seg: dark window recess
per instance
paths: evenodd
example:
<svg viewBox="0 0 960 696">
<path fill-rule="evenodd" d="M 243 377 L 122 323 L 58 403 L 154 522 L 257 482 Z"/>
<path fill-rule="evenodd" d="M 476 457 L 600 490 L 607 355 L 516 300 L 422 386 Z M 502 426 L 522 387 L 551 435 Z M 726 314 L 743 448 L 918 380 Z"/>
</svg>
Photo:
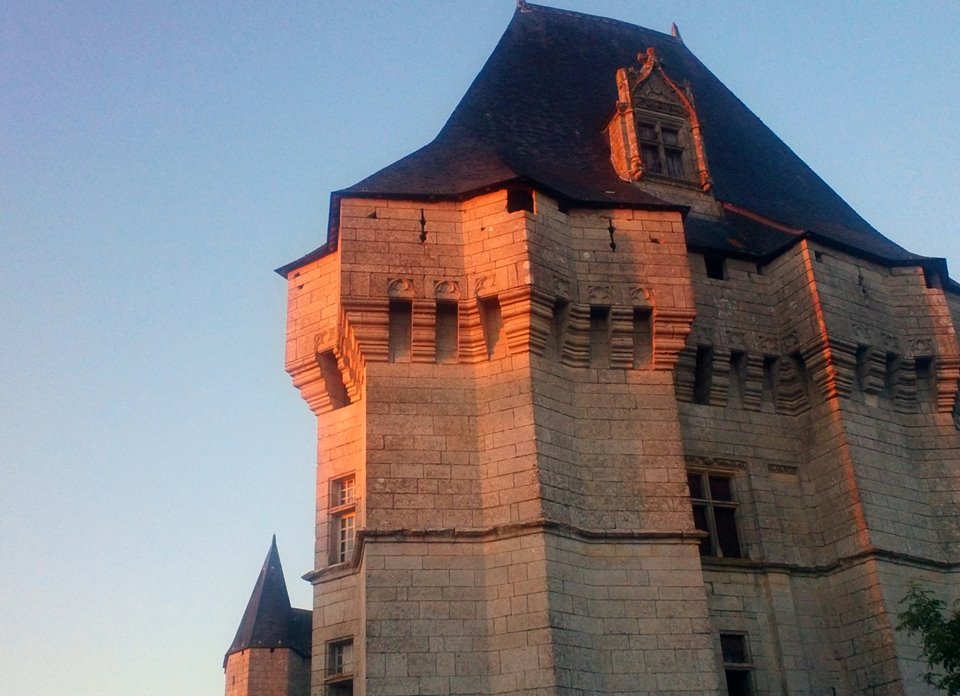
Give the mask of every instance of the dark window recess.
<svg viewBox="0 0 960 696">
<path fill-rule="evenodd" d="M 633 321 L 633 338 L 634 342 L 633 367 L 638 368 L 650 367 L 653 356 L 653 344 L 652 317 L 650 309 L 635 309 Z"/>
<path fill-rule="evenodd" d="M 694 402 L 698 404 L 709 404 L 712 381 L 713 359 L 713 347 L 701 345 L 697 349 L 696 359 L 694 371 Z"/>
<path fill-rule="evenodd" d="M 319 355 L 318 361 L 321 373 L 330 400 L 331 408 L 336 409 L 342 407 L 350 403 L 338 364 L 338 363 L 333 351 L 326 351 Z"/>
<path fill-rule="evenodd" d="M 435 338 L 436 342 L 436 359 L 437 363 L 456 362 L 458 357 L 458 304 L 454 302 L 438 302 L 436 308 Z"/>
<path fill-rule="evenodd" d="M 551 332 L 549 346 L 554 355 L 560 355 L 562 351 L 569 307 L 569 303 L 561 299 L 557 299 L 554 303 L 551 324 Z"/>
<path fill-rule="evenodd" d="M 752 696 L 753 693 L 751 681 L 751 674 L 750 670 L 744 669 L 724 669 L 725 675 L 727 694 L 729 696 Z"/>
<path fill-rule="evenodd" d="M 746 389 L 747 369 L 747 354 L 743 351 L 731 351 L 730 360 L 730 386 L 728 394 L 728 398 L 733 405 L 738 406 L 742 406 Z"/>
<path fill-rule="evenodd" d="M 763 360 L 763 373 L 762 396 L 762 401 L 775 405 L 777 397 L 777 393 L 779 385 L 779 359 L 775 356 L 766 355 Z"/>
<path fill-rule="evenodd" d="M 407 300 L 391 300 L 389 306 L 388 334 L 389 348 L 388 358 L 390 362 L 406 362 L 410 360 L 411 344 L 412 314 L 412 303 Z"/>
<path fill-rule="evenodd" d="M 746 636 L 742 634 L 722 634 L 720 636 L 722 658 L 724 669 L 727 692 L 728 696 L 749 696 L 753 694 L 751 665 L 746 643 Z"/>
<path fill-rule="evenodd" d="M 855 372 L 858 388 L 864 391 L 868 384 L 869 380 L 871 350 L 869 346 L 863 345 L 858 345 L 856 352 L 856 363 Z"/>
<path fill-rule="evenodd" d="M 610 348 L 609 321 L 610 308 L 601 306 L 591 306 L 590 311 L 590 363 L 591 367 L 605 368 L 609 367 Z"/>
<path fill-rule="evenodd" d="M 929 356 L 924 356 L 915 358 L 917 400 L 919 404 L 930 400 L 933 395 L 935 382 L 934 377 L 933 358 Z"/>
<path fill-rule="evenodd" d="M 720 254 L 705 251 L 704 256 L 705 270 L 708 278 L 720 280 L 726 279 L 725 258 Z"/>
<path fill-rule="evenodd" d="M 507 191 L 507 212 L 510 213 L 516 212 L 521 210 L 529 212 L 534 212 L 534 200 L 533 193 L 529 191 L 520 189 L 515 189 Z"/>
<path fill-rule="evenodd" d="M 736 521 L 737 504 L 734 499 L 732 477 L 704 472 L 688 472 L 688 480 L 695 528 L 708 534 L 700 543 L 700 552 L 702 556 L 734 558 L 743 557 Z"/>
<path fill-rule="evenodd" d="M 684 151 L 680 128 L 676 126 L 651 118 L 645 118 L 637 121 L 637 132 L 640 143 L 640 152 L 643 165 L 645 171 L 678 179 L 686 178 L 684 167 Z"/>
<path fill-rule="evenodd" d="M 892 398 L 895 394 L 899 380 L 899 373 L 901 365 L 901 359 L 899 355 L 892 353 L 887 353 L 885 362 L 884 395 L 887 397 Z"/>
<path fill-rule="evenodd" d="M 500 338 L 502 326 L 502 321 L 501 310 L 498 298 L 494 297 L 490 297 L 479 300 L 478 306 L 481 322 L 481 326 L 487 350 L 487 354 L 488 358 L 493 356 Z"/>
<path fill-rule="evenodd" d="M 799 385 L 804 394 L 810 396 L 810 385 L 808 373 L 807 373 L 805 361 L 800 353 L 793 353 L 789 359 L 791 364 Z"/>
</svg>

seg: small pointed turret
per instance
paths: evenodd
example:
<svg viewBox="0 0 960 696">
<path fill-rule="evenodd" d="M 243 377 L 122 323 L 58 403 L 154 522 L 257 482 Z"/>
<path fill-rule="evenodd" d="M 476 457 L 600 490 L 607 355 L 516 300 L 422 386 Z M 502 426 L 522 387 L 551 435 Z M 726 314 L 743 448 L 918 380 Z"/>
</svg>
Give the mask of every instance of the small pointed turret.
<svg viewBox="0 0 960 696">
<path fill-rule="evenodd" d="M 230 655 L 250 648 L 288 648 L 307 658 L 310 654 L 310 612 L 292 608 L 290 602 L 274 535 L 269 549 L 235 637 L 224 658 L 224 665 Z"/>
<path fill-rule="evenodd" d="M 291 607 L 274 534 L 271 544 L 233 642 L 224 658 L 226 696 L 261 696 L 281 694 L 288 696 L 305 696 L 309 693 L 311 656 L 311 611 Z"/>
</svg>

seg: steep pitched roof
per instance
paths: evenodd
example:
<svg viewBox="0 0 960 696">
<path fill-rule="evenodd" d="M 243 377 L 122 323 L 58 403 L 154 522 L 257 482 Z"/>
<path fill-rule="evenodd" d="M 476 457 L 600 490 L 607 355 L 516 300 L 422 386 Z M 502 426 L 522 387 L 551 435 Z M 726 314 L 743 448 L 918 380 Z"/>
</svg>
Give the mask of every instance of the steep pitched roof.
<svg viewBox="0 0 960 696">
<path fill-rule="evenodd" d="M 292 608 L 290 602 L 274 536 L 270 547 L 233 642 L 224 657 L 224 667 L 230 655 L 248 648 L 288 648 L 308 658 L 311 653 L 311 612 Z"/>
<path fill-rule="evenodd" d="M 341 195 L 381 197 L 460 197 L 513 180 L 528 180 L 576 204 L 645 207 L 676 207 L 617 177 L 610 161 L 609 144 L 604 133 L 617 101 L 616 69 L 636 64 L 637 54 L 651 46 L 675 83 L 689 82 L 703 129 L 705 148 L 717 199 L 798 231 L 793 235 L 734 214 L 723 220 L 693 220 L 687 238 L 692 245 L 751 256 L 768 256 L 796 240 L 798 234 L 811 233 L 822 240 L 883 261 L 900 263 L 923 260 L 887 239 L 864 220 L 770 130 L 689 51 L 679 38 L 622 22 L 578 13 L 521 3 L 500 42 L 435 141 L 334 196 L 334 205 Z"/>
<path fill-rule="evenodd" d="M 616 70 L 636 64 L 638 54 L 651 47 L 675 83 L 689 84 L 695 102 L 716 199 L 722 204 L 722 218 L 688 213 L 685 226 L 688 247 L 765 260 L 775 256 L 805 236 L 888 265 L 922 265 L 939 273 L 954 293 L 960 286 L 948 279 L 945 260 L 913 254 L 880 234 L 841 198 L 731 92 L 676 37 L 614 20 L 520 2 L 502 39 L 436 138 L 429 144 L 350 187 L 331 194 L 327 243 L 276 271 L 283 275 L 338 248 L 339 202 L 344 196 L 377 198 L 460 199 L 513 182 L 525 182 L 554 195 L 570 206 L 688 209 L 686 205 L 654 195 L 618 177 L 610 160 L 610 146 L 604 131 L 617 104 Z"/>
</svg>

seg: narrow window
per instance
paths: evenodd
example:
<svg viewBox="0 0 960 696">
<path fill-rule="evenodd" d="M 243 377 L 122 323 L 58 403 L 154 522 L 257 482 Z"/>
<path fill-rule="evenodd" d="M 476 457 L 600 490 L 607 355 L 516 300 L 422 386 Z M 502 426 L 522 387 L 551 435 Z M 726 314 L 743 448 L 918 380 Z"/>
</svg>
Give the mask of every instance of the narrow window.
<svg viewBox="0 0 960 696">
<path fill-rule="evenodd" d="M 737 505 L 733 493 L 733 478 L 727 475 L 704 472 L 688 472 L 688 483 L 695 527 L 708 534 L 700 543 L 700 556 L 734 558 L 743 557 L 736 520 Z"/>
<path fill-rule="evenodd" d="M 752 677 L 751 672 L 753 668 L 749 656 L 746 638 L 745 634 L 721 633 L 720 637 L 722 657 L 725 674 L 727 692 L 728 696 L 750 696 L 754 693 L 752 685 Z"/>
<path fill-rule="evenodd" d="M 709 404 L 712 381 L 713 357 L 713 350 L 712 346 L 702 345 L 698 346 L 694 371 L 694 402 L 698 404 Z"/>
<path fill-rule="evenodd" d="M 442 301 L 437 303 L 436 308 L 435 338 L 436 344 L 436 359 L 438 363 L 456 362 L 458 357 L 458 302 Z"/>
<path fill-rule="evenodd" d="M 492 357 L 499 341 L 502 324 L 501 310 L 499 302 L 496 296 L 479 300 L 478 305 L 482 330 L 487 350 L 487 354 L 488 358 Z"/>
<path fill-rule="evenodd" d="M 923 403 L 929 401 L 934 393 L 934 387 L 935 383 L 933 365 L 933 360 L 931 356 L 924 356 L 915 358 L 916 385 L 917 393 L 917 403 Z"/>
<path fill-rule="evenodd" d="M 569 303 L 561 299 L 557 299 L 554 303 L 551 324 L 550 346 L 556 356 L 562 355 L 564 337 L 569 309 Z"/>
<path fill-rule="evenodd" d="M 354 546 L 356 527 L 356 479 L 354 474 L 331 481 L 330 505 L 331 537 L 331 563 L 335 564 L 348 562 L 352 559 Z"/>
<path fill-rule="evenodd" d="M 591 306 L 590 311 L 590 363 L 591 367 L 605 368 L 609 367 L 610 344 L 609 327 L 609 319 L 610 307 L 603 307 Z"/>
<path fill-rule="evenodd" d="M 747 364 L 747 357 L 745 351 L 731 351 L 730 360 L 730 386 L 728 394 L 728 398 L 731 404 L 735 406 L 742 406 L 746 388 Z"/>
<path fill-rule="evenodd" d="M 334 641 L 327 645 L 327 658 L 325 683 L 327 696 L 351 696 L 353 692 L 353 676 L 355 668 L 352 639 Z"/>
<path fill-rule="evenodd" d="M 861 391 L 865 391 L 869 382 L 871 348 L 862 344 L 857 346 L 855 360 L 856 361 L 855 372 L 856 382 L 858 387 Z"/>
<path fill-rule="evenodd" d="M 884 392 L 884 396 L 891 398 L 895 397 L 899 380 L 899 374 L 901 363 L 900 355 L 892 353 L 887 353 L 885 363 Z"/>
<path fill-rule="evenodd" d="M 779 359 L 775 356 L 765 355 L 763 359 L 763 373 L 762 396 L 762 401 L 768 403 L 775 405 L 776 404 L 779 381 Z"/>
<path fill-rule="evenodd" d="M 635 309 L 633 321 L 633 337 L 634 343 L 633 368 L 648 368 L 652 362 L 653 348 L 652 318 L 650 309 Z"/>
<path fill-rule="evenodd" d="M 412 303 L 408 300 L 391 300 L 389 306 L 388 334 L 389 346 L 389 362 L 406 362 L 410 360 L 411 344 L 412 312 Z"/>
</svg>

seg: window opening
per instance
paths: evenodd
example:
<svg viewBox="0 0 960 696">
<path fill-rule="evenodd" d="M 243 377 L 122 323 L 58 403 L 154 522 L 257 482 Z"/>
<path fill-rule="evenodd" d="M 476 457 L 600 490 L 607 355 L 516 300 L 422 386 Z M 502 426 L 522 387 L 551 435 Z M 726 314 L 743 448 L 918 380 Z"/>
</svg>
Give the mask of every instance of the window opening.
<svg viewBox="0 0 960 696">
<path fill-rule="evenodd" d="M 498 298 L 494 297 L 482 299 L 478 301 L 478 310 L 480 315 L 482 331 L 486 345 L 488 358 L 492 357 L 499 341 L 502 324 L 501 310 Z"/>
<path fill-rule="evenodd" d="M 609 321 L 610 308 L 602 306 L 590 306 L 590 363 L 591 367 L 605 368 L 609 367 L 610 348 Z"/>
<path fill-rule="evenodd" d="M 334 641 L 328 644 L 327 649 L 326 681 L 327 687 L 326 692 L 327 696 L 348 696 L 353 694 L 353 677 L 355 666 L 353 651 L 353 639 Z"/>
<path fill-rule="evenodd" d="M 915 357 L 916 386 L 917 392 L 917 402 L 922 403 L 930 400 L 934 389 L 934 381 L 933 358 L 930 356 Z"/>
<path fill-rule="evenodd" d="M 349 562 L 353 556 L 356 528 L 356 479 L 354 475 L 332 480 L 331 485 L 330 507 L 331 525 L 331 563 L 335 564 Z"/>
<path fill-rule="evenodd" d="M 727 692 L 728 696 L 752 696 L 753 692 L 751 671 L 753 667 L 750 661 L 747 645 L 746 635 L 721 633 L 720 638 L 722 658 L 724 668 Z"/>
<path fill-rule="evenodd" d="M 725 258 L 720 254 L 709 252 L 705 252 L 703 256 L 704 260 L 706 274 L 708 278 L 720 280 L 726 280 Z"/>
<path fill-rule="evenodd" d="M 683 157 L 684 150 L 681 137 L 681 126 L 645 115 L 637 123 L 637 131 L 644 171 L 679 179 L 686 178 L 684 168 Z"/>
<path fill-rule="evenodd" d="M 633 337 L 634 341 L 633 368 L 639 368 L 649 367 L 652 361 L 653 350 L 652 314 L 649 309 L 635 309 L 633 320 Z"/>
<path fill-rule="evenodd" d="M 534 213 L 534 197 L 531 191 L 519 189 L 507 190 L 507 212 L 510 213 L 516 212 L 521 210 Z"/>
<path fill-rule="evenodd" d="M 885 363 L 884 392 L 884 396 L 892 399 L 895 395 L 899 381 L 899 375 L 901 359 L 896 353 L 887 353 Z"/>
<path fill-rule="evenodd" d="M 411 346 L 412 312 L 412 302 L 408 300 L 390 300 L 388 326 L 389 356 L 389 362 L 406 362 L 410 360 Z"/>
<path fill-rule="evenodd" d="M 746 388 L 747 366 L 747 359 L 746 352 L 742 351 L 731 351 L 730 360 L 730 386 L 728 394 L 729 401 L 735 406 L 742 406 L 744 399 Z"/>
<path fill-rule="evenodd" d="M 435 339 L 436 347 L 436 359 L 437 363 L 456 362 L 458 355 L 458 302 L 442 301 L 437 303 L 436 308 Z"/>
<path fill-rule="evenodd" d="M 779 383 L 779 359 L 775 356 L 765 355 L 763 359 L 763 370 L 762 401 L 775 405 L 777 398 L 777 394 Z"/>
<path fill-rule="evenodd" d="M 696 360 L 694 371 L 694 402 L 698 404 L 709 404 L 712 381 L 713 357 L 713 350 L 712 346 L 702 345 L 697 348 Z"/>
<path fill-rule="evenodd" d="M 736 558 L 743 557 L 736 521 L 737 504 L 733 492 L 733 480 L 731 476 L 705 472 L 688 472 L 688 480 L 695 527 L 709 535 L 700 541 L 700 556 Z"/>
</svg>

